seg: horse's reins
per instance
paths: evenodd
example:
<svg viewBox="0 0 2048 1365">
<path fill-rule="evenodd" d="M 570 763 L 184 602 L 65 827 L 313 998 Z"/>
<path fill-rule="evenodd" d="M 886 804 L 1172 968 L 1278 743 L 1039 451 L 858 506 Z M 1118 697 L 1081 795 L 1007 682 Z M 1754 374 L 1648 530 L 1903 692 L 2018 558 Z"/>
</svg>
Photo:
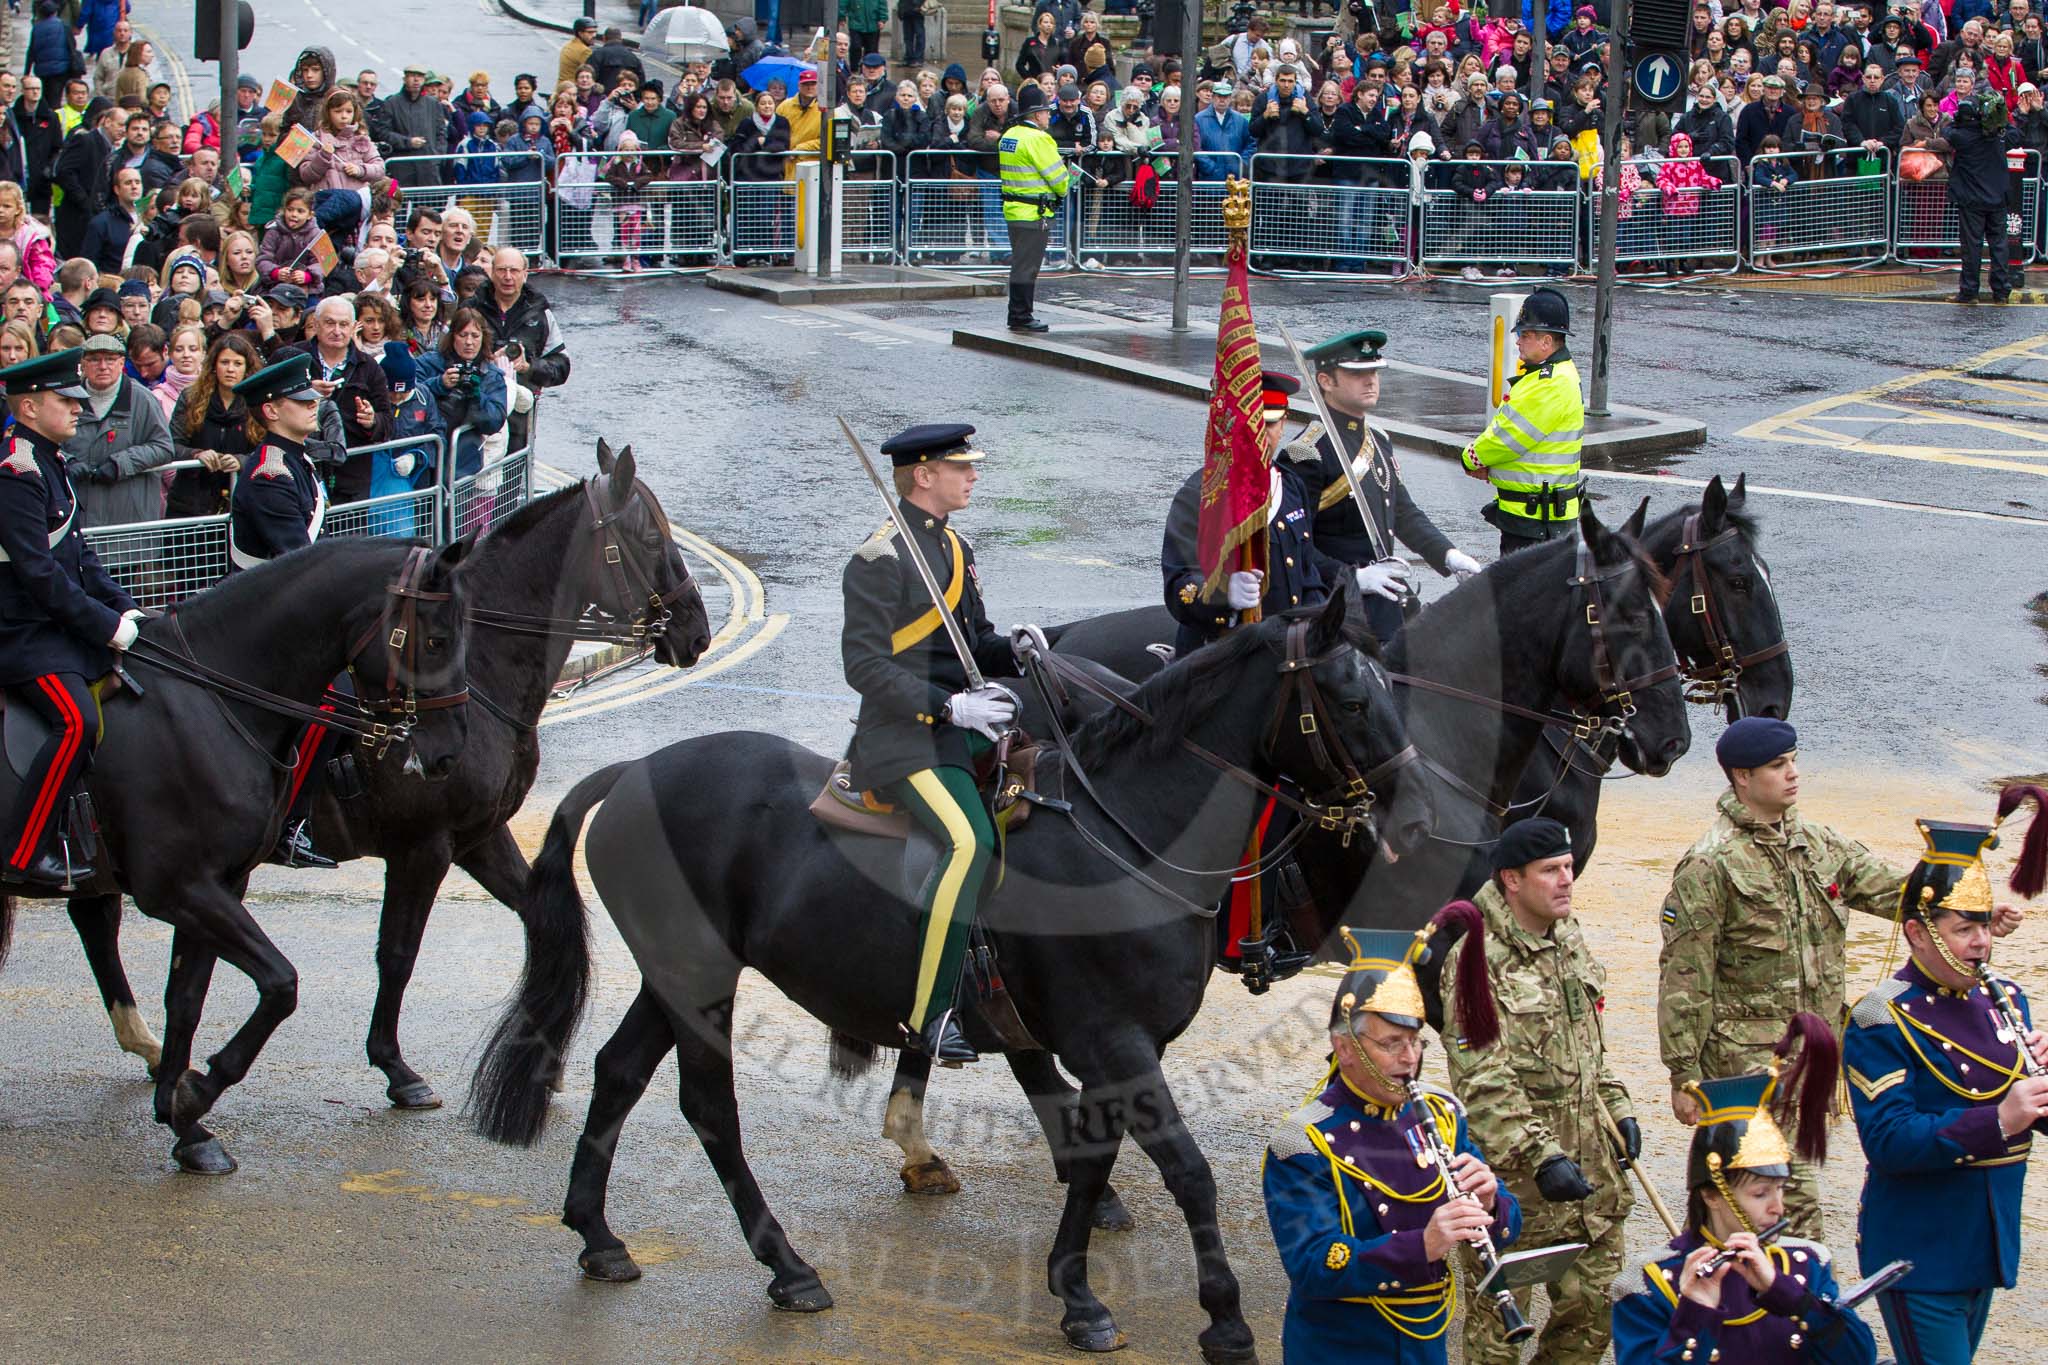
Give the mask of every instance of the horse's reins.
<svg viewBox="0 0 2048 1365">
<path fill-rule="evenodd" d="M 1070 733 L 1060 717 L 1062 684 L 1074 685 L 1148 726 L 1155 722 L 1150 713 L 1050 652 L 1034 656 L 1026 667 L 1047 711 L 1054 743 L 1062 759 L 1062 797 L 1068 772 L 1098 810 L 1150 860 L 1179 874 L 1197 877 L 1226 875 L 1235 881 L 1251 879 L 1285 859 L 1310 829 L 1343 830 L 1347 843 L 1358 828 L 1371 826 L 1372 785 L 1418 759 L 1412 744 L 1361 775 L 1341 741 L 1327 744 L 1321 736 L 1330 728 L 1328 711 L 1313 677 L 1313 668 L 1349 646 L 1343 644 L 1321 655 L 1307 654 L 1308 621 L 1297 621 L 1286 627 L 1286 655 L 1280 670 L 1287 678 L 1265 740 L 1269 748 L 1277 739 L 1291 700 L 1299 701 L 1294 720 L 1320 770 L 1341 778 L 1343 798 L 1359 800 L 1355 807 L 1323 807 L 1302 800 L 1184 736 L 1177 741 L 1183 750 L 1258 794 L 1305 817 L 1276 844 L 1251 861 L 1214 869 L 1185 868 L 1153 850 L 1104 800 L 1073 750 Z M 1058 803 L 1074 827 L 1096 851 L 1154 891 L 1205 917 L 1216 914 L 1218 906 L 1200 904 L 1162 884 L 1103 842 L 1074 815 L 1071 801 Z"/>
<path fill-rule="evenodd" d="M 1683 672 L 1687 680 L 1686 699 L 1697 704 L 1713 705 L 1732 700 L 1740 712 L 1738 684 L 1745 668 L 1783 655 L 1789 651 L 1789 643 L 1781 629 L 1776 642 L 1740 655 L 1726 626 L 1705 558 L 1707 551 L 1737 536 L 1738 530 L 1732 524 L 1708 540 L 1699 540 L 1700 513 L 1694 512 L 1683 523 L 1673 578 L 1674 584 L 1680 574 L 1691 574 L 1694 590 L 1690 597 L 1690 612 L 1697 618 L 1709 657 L 1705 663 L 1688 663 Z"/>
<path fill-rule="evenodd" d="M 386 696 L 354 699 L 357 715 L 341 709 L 327 710 L 262 689 L 201 662 L 193 655 L 175 611 L 167 613 L 183 654 L 149 638 L 138 638 L 127 652 L 129 661 L 147 665 L 216 694 L 286 718 L 341 732 L 373 746 L 380 759 L 394 741 L 408 741 L 418 712 L 461 705 L 468 699 L 467 691 L 419 698 L 414 683 L 400 672 L 417 675 L 417 602 L 450 600 L 451 594 L 427 592 L 418 588 L 434 552 L 424 547 L 413 548 L 396 580 L 386 586 L 386 602 L 378 620 L 350 647 L 346 671 L 356 677 L 355 659 L 383 633 L 387 659 Z M 402 717 L 393 725 L 373 719 L 379 712 Z M 348 703 L 350 699 L 328 694 L 335 704 Z M 390 624 L 396 611 L 401 624 Z"/>
<path fill-rule="evenodd" d="M 665 545 L 671 537 L 670 523 L 653 492 L 636 479 L 632 496 L 618 512 L 607 512 L 599 499 L 596 480 L 586 481 L 585 492 L 592 516 L 590 527 L 595 534 L 594 565 L 597 582 L 611 585 L 618 609 L 606 613 L 594 606 L 571 618 L 471 607 L 469 615 L 471 622 L 509 633 L 552 638 L 568 633 L 572 638 L 638 645 L 647 648 L 665 635 L 673 617 L 672 606 L 694 587 L 687 565 L 677 586 L 664 593 L 644 568 L 621 546 L 617 526 L 634 501 L 643 499 Z M 628 617 L 626 604 L 643 599 L 646 605 Z"/>
</svg>

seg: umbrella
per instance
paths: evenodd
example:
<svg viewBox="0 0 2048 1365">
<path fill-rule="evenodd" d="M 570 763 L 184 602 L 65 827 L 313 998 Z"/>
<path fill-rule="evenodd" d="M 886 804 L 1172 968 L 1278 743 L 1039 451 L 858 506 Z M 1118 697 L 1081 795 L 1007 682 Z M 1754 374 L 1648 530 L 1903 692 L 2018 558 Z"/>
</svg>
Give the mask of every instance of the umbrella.
<svg viewBox="0 0 2048 1365">
<path fill-rule="evenodd" d="M 684 62 L 713 60 L 726 54 L 730 48 L 720 19 L 709 10 L 688 6 L 680 6 L 658 12 L 642 35 L 643 47 L 664 47 L 672 57 Z"/>
<path fill-rule="evenodd" d="M 767 56 L 747 68 L 742 74 L 742 79 L 751 90 L 758 91 L 765 90 L 772 81 L 780 79 L 788 91 L 793 93 L 802 74 L 816 71 L 815 65 L 785 55 Z"/>
</svg>

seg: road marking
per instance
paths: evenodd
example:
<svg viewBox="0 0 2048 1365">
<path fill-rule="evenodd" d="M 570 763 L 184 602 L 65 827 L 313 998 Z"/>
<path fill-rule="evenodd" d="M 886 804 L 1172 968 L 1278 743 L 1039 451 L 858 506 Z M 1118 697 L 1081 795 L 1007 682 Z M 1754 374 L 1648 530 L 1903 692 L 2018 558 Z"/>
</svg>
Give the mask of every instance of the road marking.
<svg viewBox="0 0 2048 1365">
<path fill-rule="evenodd" d="M 582 708 L 564 707 L 560 712 L 544 713 L 539 723 L 542 727 L 601 714 L 625 705 L 645 700 L 696 684 L 725 671 L 747 660 L 775 639 L 791 619 L 787 613 L 774 613 L 766 617 L 761 629 L 745 642 L 708 667 L 698 666 L 689 670 L 670 670 L 671 676 L 664 678 L 653 674 L 657 682 L 636 694 Z"/>
<path fill-rule="evenodd" d="M 1746 493 L 1775 496 L 1884 510 L 2048 528 L 2048 518 L 2035 517 L 1889 500 L 1860 496 L 1746 484 Z M 1710 480 L 1672 475 L 1638 473 L 1587 468 L 1581 472 L 1589 477 L 1705 489 Z"/>
<path fill-rule="evenodd" d="M 1751 424 L 1737 433 L 1737 438 L 1826 446 L 1847 451 L 2048 477 L 2048 425 L 1960 411 L 1940 415 L 1925 413 L 1924 408 L 1959 405 L 1961 401 L 1936 394 L 1907 396 L 1912 390 L 1945 383 L 1989 387 L 2003 394 L 2013 407 L 2016 394 L 2029 406 L 2039 403 L 2038 391 L 2003 388 L 2008 381 L 1974 372 L 2017 358 L 2048 363 L 2048 333 L 1971 356 L 1952 367 L 1916 372 L 1861 389 L 1814 400 Z M 1960 427 L 1976 433 L 1992 433 L 2019 446 L 1955 446 L 1878 441 L 1869 438 L 1893 426 L 1916 427 Z"/>
<path fill-rule="evenodd" d="M 186 111 L 186 122 L 197 114 L 198 110 L 186 65 L 174 47 L 160 39 L 151 29 L 130 19 L 134 36 L 143 38 L 151 43 L 153 50 L 163 55 L 175 98 L 181 101 Z"/>
</svg>

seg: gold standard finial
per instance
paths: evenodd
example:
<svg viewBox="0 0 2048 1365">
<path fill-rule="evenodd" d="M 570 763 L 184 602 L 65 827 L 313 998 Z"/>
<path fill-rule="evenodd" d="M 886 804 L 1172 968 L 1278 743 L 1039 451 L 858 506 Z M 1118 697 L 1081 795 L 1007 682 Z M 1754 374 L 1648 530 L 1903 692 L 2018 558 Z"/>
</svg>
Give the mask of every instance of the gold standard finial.
<svg viewBox="0 0 2048 1365">
<path fill-rule="evenodd" d="M 1223 220 L 1235 246 L 1242 247 L 1248 235 L 1252 207 L 1250 182 L 1231 176 L 1226 179 L 1226 192 L 1223 204 Z"/>
</svg>

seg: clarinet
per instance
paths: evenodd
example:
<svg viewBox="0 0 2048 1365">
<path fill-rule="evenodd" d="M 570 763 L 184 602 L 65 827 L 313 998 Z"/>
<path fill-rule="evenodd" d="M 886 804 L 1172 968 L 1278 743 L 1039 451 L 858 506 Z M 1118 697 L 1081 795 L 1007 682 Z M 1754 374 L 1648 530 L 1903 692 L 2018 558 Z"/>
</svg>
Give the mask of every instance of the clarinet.
<svg viewBox="0 0 2048 1365">
<path fill-rule="evenodd" d="M 2026 1039 L 2029 1028 L 2010 996 L 1991 971 L 1987 962 L 1977 966 L 1977 974 L 2003 1024 L 2014 1036 L 2021 1065 L 2029 1077 L 2048 1077 L 2048 1070 L 2036 1060 L 2027 1046 Z"/>
<path fill-rule="evenodd" d="M 1462 1198 L 1477 1201 L 1476 1196 L 1462 1190 L 1453 1174 L 1451 1152 L 1445 1145 L 1424 1097 L 1419 1080 L 1410 1078 L 1405 1084 L 1410 1104 L 1416 1111 L 1419 1129 L 1427 1144 L 1429 1152 L 1444 1184 L 1448 1198 Z M 1534 1334 L 1535 1329 L 1525 1318 L 1508 1289 L 1500 1288 L 1492 1295 L 1507 1341 L 1519 1343 Z M 1482 1241 L 1472 1244 L 1484 1276 L 1492 1273 L 1499 1264 L 1499 1254 L 1489 1232 L 1483 1232 Z"/>
</svg>

